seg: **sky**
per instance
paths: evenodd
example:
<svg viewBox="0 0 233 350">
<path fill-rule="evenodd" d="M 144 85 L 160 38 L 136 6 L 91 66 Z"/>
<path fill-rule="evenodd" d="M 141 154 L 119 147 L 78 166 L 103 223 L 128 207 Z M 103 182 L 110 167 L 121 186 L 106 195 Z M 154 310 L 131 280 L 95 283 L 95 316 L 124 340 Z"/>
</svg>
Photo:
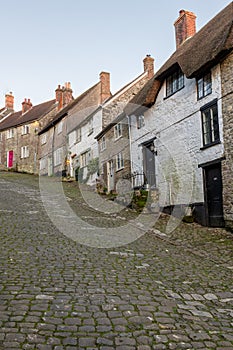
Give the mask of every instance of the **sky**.
<svg viewBox="0 0 233 350">
<path fill-rule="evenodd" d="M 155 60 L 155 72 L 162 65 L 175 50 L 174 21 L 178 18 L 180 9 L 192 11 L 197 15 L 196 25 L 198 30 L 226 6 L 231 2 L 227 0 L 123 0 L 20 0 L 0 0 L 1 19 L 0 24 L 1 31 L 0 40 L 1 53 L 0 78 L 0 109 L 5 103 L 5 94 L 12 90 L 15 100 L 15 110 L 21 109 L 21 104 L 25 98 L 30 98 L 34 106 L 35 105 L 55 98 L 55 90 L 58 84 L 62 85 L 66 82 L 71 82 L 74 98 L 98 82 L 100 71 L 111 72 L 111 91 L 114 93 L 143 72 L 143 58 L 149 53 Z"/>
</svg>

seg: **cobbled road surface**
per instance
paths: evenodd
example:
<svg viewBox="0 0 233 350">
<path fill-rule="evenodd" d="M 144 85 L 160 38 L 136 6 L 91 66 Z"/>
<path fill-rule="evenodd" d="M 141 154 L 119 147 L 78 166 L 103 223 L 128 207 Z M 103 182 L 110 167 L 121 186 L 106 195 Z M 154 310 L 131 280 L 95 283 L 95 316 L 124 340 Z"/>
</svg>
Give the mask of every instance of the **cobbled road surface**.
<svg viewBox="0 0 233 350">
<path fill-rule="evenodd" d="M 130 244 L 116 248 L 106 249 L 91 248 L 75 242 L 64 235 L 51 222 L 42 204 L 37 177 L 27 175 L 8 173 L 0 173 L 0 349 L 12 350 L 17 349 L 59 350 L 66 349 L 138 350 L 161 349 L 202 349 L 233 350 L 233 261 L 232 257 L 233 243 L 232 234 L 222 230 L 213 230 L 193 224 L 183 224 L 174 232 L 169 235 L 162 232 L 163 222 L 158 222 L 157 227 Z M 84 217 L 91 219 L 97 216 L 95 212 L 87 207 L 75 193 L 75 184 L 64 184 L 69 202 Z M 136 214 L 127 211 L 128 217 Z"/>
</svg>

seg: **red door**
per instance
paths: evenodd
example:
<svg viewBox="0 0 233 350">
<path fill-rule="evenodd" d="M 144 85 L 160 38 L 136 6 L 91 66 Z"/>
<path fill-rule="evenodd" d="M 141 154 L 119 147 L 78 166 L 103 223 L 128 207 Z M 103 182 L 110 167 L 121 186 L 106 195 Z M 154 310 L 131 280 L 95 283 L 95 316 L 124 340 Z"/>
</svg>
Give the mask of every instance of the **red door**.
<svg viewBox="0 0 233 350">
<path fill-rule="evenodd" d="M 13 167 L 13 159 L 14 153 L 13 155 L 13 150 L 11 150 L 7 152 L 7 167 L 9 168 Z"/>
</svg>

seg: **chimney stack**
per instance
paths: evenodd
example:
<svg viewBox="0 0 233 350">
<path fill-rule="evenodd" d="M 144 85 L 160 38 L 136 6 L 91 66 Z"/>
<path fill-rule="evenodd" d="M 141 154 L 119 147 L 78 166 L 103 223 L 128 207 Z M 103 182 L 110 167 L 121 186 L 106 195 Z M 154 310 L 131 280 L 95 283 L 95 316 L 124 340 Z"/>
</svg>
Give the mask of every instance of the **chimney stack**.
<svg viewBox="0 0 233 350">
<path fill-rule="evenodd" d="M 55 91 L 56 96 L 56 100 L 58 103 L 58 110 L 60 110 L 67 105 L 73 100 L 73 96 L 72 94 L 73 92 L 71 88 L 71 83 L 66 81 L 65 86 L 58 85 L 57 89 Z"/>
<path fill-rule="evenodd" d="M 71 84 L 70 82 L 66 82 L 64 87 L 63 88 L 63 107 L 64 107 L 70 103 L 73 99 L 73 95 L 72 94 L 73 92 L 71 88 Z"/>
<path fill-rule="evenodd" d="M 14 97 L 12 93 L 13 92 L 9 92 L 9 93 L 5 95 L 5 108 L 9 109 L 14 110 Z"/>
<path fill-rule="evenodd" d="M 22 103 L 22 114 L 23 114 L 28 111 L 28 110 L 32 108 L 32 104 L 30 100 L 31 99 L 26 99 L 25 97 L 25 99 Z"/>
<path fill-rule="evenodd" d="M 174 26 L 175 26 L 176 46 L 177 49 L 182 45 L 185 40 L 193 36 L 196 32 L 196 15 L 192 12 L 184 10 L 180 10 L 179 13 L 179 18 L 175 21 Z"/>
<path fill-rule="evenodd" d="M 106 72 L 101 72 L 99 76 L 100 77 L 101 87 L 100 98 L 100 102 L 101 104 L 110 97 L 111 97 L 110 86 L 110 73 Z"/>
<path fill-rule="evenodd" d="M 151 55 L 147 54 L 143 61 L 144 67 L 144 72 L 148 72 L 148 79 L 151 79 L 154 75 L 154 58 L 151 57 Z"/>
</svg>

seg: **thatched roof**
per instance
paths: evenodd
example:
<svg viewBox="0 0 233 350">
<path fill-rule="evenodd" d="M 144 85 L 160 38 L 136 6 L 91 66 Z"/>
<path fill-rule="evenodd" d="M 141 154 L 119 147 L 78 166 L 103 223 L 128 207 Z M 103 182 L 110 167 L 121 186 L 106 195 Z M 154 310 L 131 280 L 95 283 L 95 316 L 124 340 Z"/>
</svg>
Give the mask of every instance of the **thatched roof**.
<svg viewBox="0 0 233 350">
<path fill-rule="evenodd" d="M 221 60 L 233 49 L 233 2 L 232 2 L 212 19 L 199 31 L 192 37 L 186 40 L 171 56 L 160 69 L 156 72 L 154 76 L 132 100 L 128 104 L 125 109 L 126 114 L 131 114 L 141 110 L 144 107 L 150 107 L 155 101 L 163 81 L 170 73 L 174 67 L 179 66 L 187 78 L 193 78 L 201 73 L 217 64 Z"/>
</svg>

